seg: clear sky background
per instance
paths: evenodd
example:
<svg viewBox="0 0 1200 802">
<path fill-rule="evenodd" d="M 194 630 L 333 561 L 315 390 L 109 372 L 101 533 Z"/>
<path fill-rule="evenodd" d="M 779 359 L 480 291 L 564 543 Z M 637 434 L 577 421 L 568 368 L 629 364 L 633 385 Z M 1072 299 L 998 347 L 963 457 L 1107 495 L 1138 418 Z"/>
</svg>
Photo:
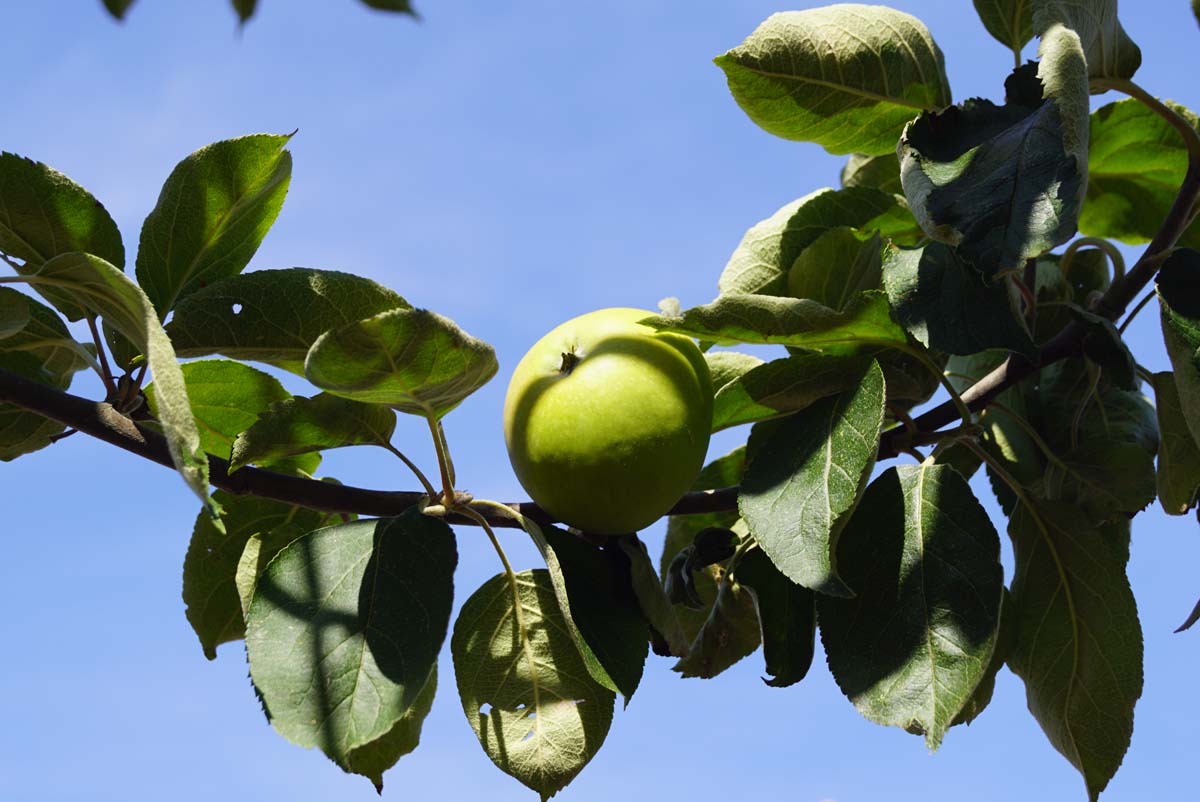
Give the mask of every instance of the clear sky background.
<svg viewBox="0 0 1200 802">
<path fill-rule="evenodd" d="M 765 16 L 800 4 L 768 0 L 612 0 L 603 4 L 423 0 L 421 22 L 372 12 L 352 0 L 267 0 L 242 32 L 224 0 L 138 0 L 123 26 L 106 17 L 99 2 L 8 2 L 0 4 L 5 53 L 0 148 L 47 162 L 84 185 L 106 204 L 123 231 L 131 265 L 140 226 L 174 163 L 205 143 L 248 133 L 292 131 L 295 166 L 289 200 L 249 269 L 303 266 L 351 271 L 374 278 L 496 346 L 501 374 L 445 421 L 463 486 L 477 495 L 508 500 L 524 497 L 507 464 L 500 427 L 503 391 L 510 371 L 529 345 L 563 319 L 608 305 L 653 307 L 665 295 L 691 306 L 713 298 L 720 269 L 746 229 L 790 200 L 837 181 L 842 160 L 813 145 L 782 142 L 756 128 L 737 108 L 711 58 L 740 42 Z M 209 664 L 183 615 L 180 569 L 198 505 L 172 473 L 81 435 L 0 468 L 4 555 L 0 562 L 1 800 L 15 802 L 286 799 L 290 801 L 373 799 L 368 780 L 344 774 L 320 754 L 289 745 L 268 726 L 251 691 L 241 644 L 226 644 Z M 654 656 L 630 707 L 617 713 L 605 747 L 561 797 L 566 800 L 781 798 L 798 802 L 1085 800 L 1082 779 L 1048 742 L 1026 709 L 1022 683 L 1004 669 L 991 706 L 970 728 L 955 728 L 932 757 L 918 738 L 866 722 L 837 690 L 820 655 L 805 682 L 782 691 L 763 685 L 760 653 L 713 680 L 682 680 Z M 1146 635 L 1146 690 L 1137 708 L 1133 746 L 1104 800 L 1195 800 L 1200 632 L 1171 635 L 1200 594 L 1200 535 L 1194 518 L 1170 519 L 1154 509 L 1135 520 L 1130 574 Z M 490 764 L 461 712 L 446 652 L 441 687 L 418 750 L 385 776 L 385 798 L 527 800 L 535 797 Z M 1124 2 L 1123 22 L 1145 55 L 1137 80 L 1152 92 L 1200 109 L 1196 72 L 1200 33 L 1185 0 Z M 893 5 L 923 18 L 944 51 L 954 96 L 1000 98 L 1013 56 L 986 35 L 967 0 L 898 0 Z M 355 448 L 328 456 L 321 472 L 361 486 L 410 489 L 414 484 L 392 457 Z M 460 530 L 456 603 L 501 569 L 479 530 Z M 1135 353 L 1154 371 L 1168 365 L 1152 307 L 1130 331 Z M 402 422 L 395 442 L 429 469 L 433 459 L 420 422 Z M 521 534 L 508 532 L 505 547 L 522 568 L 538 561 Z M 711 456 L 726 452 L 745 431 L 715 438 Z M 1004 524 L 983 482 L 975 486 L 1002 532 Z M 98 384 L 82 374 L 73 391 L 97 397 Z M 645 534 L 653 553 L 662 545 L 660 524 Z M 293 376 L 289 389 L 310 392 Z"/>
</svg>

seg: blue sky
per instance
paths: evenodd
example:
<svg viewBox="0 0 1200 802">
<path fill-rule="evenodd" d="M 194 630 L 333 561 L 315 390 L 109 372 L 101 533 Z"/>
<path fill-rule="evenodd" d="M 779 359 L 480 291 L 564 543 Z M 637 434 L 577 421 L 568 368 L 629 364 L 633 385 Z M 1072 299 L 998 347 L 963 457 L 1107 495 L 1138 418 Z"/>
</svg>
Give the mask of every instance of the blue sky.
<svg viewBox="0 0 1200 802">
<path fill-rule="evenodd" d="M 779 5 L 779 0 L 616 0 L 601 4 L 422 1 L 422 22 L 372 13 L 351 0 L 264 0 L 258 17 L 239 33 L 228 3 L 140 0 L 120 26 L 93 0 L 80 3 L 7 3 L 3 15 L 7 59 L 0 148 L 50 163 L 90 189 L 114 213 L 132 257 L 141 223 L 174 163 L 207 142 L 248 133 L 292 131 L 295 169 L 288 201 L 250 269 L 301 266 L 347 270 L 375 278 L 496 346 L 501 375 L 447 419 L 448 436 L 466 489 L 497 499 L 522 498 L 504 454 L 499 415 L 507 375 L 526 348 L 554 324 L 595 307 L 653 306 L 666 295 L 692 305 L 712 299 L 721 267 L 746 228 L 796 197 L 836 182 L 843 159 L 760 132 L 735 106 L 711 58 L 736 44 Z M 319 754 L 287 744 L 268 727 L 249 688 L 241 645 L 226 645 L 208 664 L 183 615 L 179 571 L 196 512 L 195 498 L 173 474 L 79 435 L 0 469 L 7 549 L 0 566 L 1 687 L 7 689 L 0 743 L 0 799 L 21 802 L 250 799 L 345 800 L 373 798 L 368 781 L 343 774 Z M 804 683 L 784 691 L 765 687 L 757 654 L 713 681 L 681 680 L 655 658 L 631 706 L 617 715 L 605 747 L 561 799 L 783 797 L 796 801 L 1084 799 L 1082 782 L 1027 714 L 1021 682 L 1004 670 L 992 706 L 970 728 L 955 728 L 932 757 L 919 738 L 867 723 L 838 692 L 820 658 Z M 1197 523 L 1152 511 L 1136 519 L 1131 573 L 1146 638 L 1146 690 L 1137 709 L 1133 746 L 1104 800 L 1194 800 L 1199 634 L 1171 635 L 1200 593 Z M 462 715 L 445 655 L 442 686 L 418 750 L 385 776 L 387 798 L 529 800 L 534 796 L 491 766 Z M 1200 34 L 1184 0 L 1125 3 L 1124 23 L 1145 54 L 1138 81 L 1152 92 L 1200 109 L 1194 57 Z M 969 2 L 894 2 L 925 20 L 944 52 L 955 98 L 1000 95 L 1012 56 L 983 32 Z M 350 483 L 385 488 L 412 486 L 391 456 L 353 450 L 328 456 L 322 471 Z M 458 603 L 500 568 L 480 531 L 459 532 Z M 1167 365 L 1152 311 L 1131 328 L 1134 351 L 1153 370 Z M 396 444 L 429 468 L 424 426 L 416 421 L 399 426 Z M 505 542 L 515 563 L 534 566 L 535 552 L 510 532 Z M 744 431 L 716 438 L 711 455 L 729 450 Z M 95 396 L 99 388 L 83 376 L 74 391 Z M 658 525 L 645 535 L 655 551 L 663 534 Z M 985 488 L 976 488 L 1003 527 Z"/>
</svg>

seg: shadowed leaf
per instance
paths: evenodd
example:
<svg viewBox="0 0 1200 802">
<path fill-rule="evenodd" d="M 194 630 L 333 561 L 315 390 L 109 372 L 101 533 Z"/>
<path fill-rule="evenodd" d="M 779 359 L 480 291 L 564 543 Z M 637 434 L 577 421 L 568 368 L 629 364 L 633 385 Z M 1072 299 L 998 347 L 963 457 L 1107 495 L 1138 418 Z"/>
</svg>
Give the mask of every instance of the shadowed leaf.
<svg viewBox="0 0 1200 802">
<path fill-rule="evenodd" d="M 800 681 L 806 676 L 814 657 L 816 624 L 816 600 L 813 592 L 791 581 L 776 568 L 761 549 L 750 549 L 737 564 L 734 576 L 742 588 L 753 593 L 761 634 L 766 670 L 770 678 L 763 678 L 766 684 L 773 687 L 787 687 Z"/>
<path fill-rule="evenodd" d="M 1193 436 L 1181 404 L 1174 374 L 1170 372 L 1160 372 L 1153 375 L 1156 411 L 1160 434 L 1156 481 L 1157 493 L 1164 512 L 1173 515 L 1183 515 L 1195 505 L 1200 488 L 1200 448 Z"/>
</svg>

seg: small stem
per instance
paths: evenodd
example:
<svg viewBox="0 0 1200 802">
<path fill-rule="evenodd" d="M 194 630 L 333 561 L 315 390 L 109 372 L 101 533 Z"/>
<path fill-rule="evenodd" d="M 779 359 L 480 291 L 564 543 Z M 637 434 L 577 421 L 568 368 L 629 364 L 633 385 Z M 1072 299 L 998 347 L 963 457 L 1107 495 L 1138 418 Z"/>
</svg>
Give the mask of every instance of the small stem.
<svg viewBox="0 0 1200 802">
<path fill-rule="evenodd" d="M 1126 273 L 1126 267 L 1123 255 L 1112 243 L 1105 239 L 1096 237 L 1081 237 L 1071 242 L 1064 251 L 1059 262 L 1060 271 L 1065 275 L 1071 262 L 1079 251 L 1086 247 L 1090 247 L 1101 251 L 1107 256 L 1113 271 L 1113 282 L 1122 279 Z"/>
<path fill-rule="evenodd" d="M 1150 300 L 1156 296 L 1157 290 L 1151 290 L 1145 295 L 1129 313 L 1118 328 L 1118 333 L 1124 333 L 1138 313 L 1148 304 Z"/>
<path fill-rule="evenodd" d="M 409 458 L 396 448 L 389 442 L 384 441 L 378 444 L 382 447 L 390 452 L 401 460 L 412 472 L 421 484 L 432 502 L 438 495 L 436 489 L 425 475 Z"/>
<path fill-rule="evenodd" d="M 450 473 L 448 450 L 437 420 L 432 417 L 426 417 L 434 443 L 443 487 L 443 504 L 448 507 L 453 506 L 455 497 L 453 483 Z"/>
<path fill-rule="evenodd" d="M 115 399 L 117 395 L 117 387 L 104 350 L 96 323 L 95 315 L 89 314 L 85 317 L 97 351 L 97 355 L 102 371 L 102 376 L 109 398 Z"/>
<path fill-rule="evenodd" d="M 139 366 L 138 370 L 133 379 L 135 388 L 139 389 L 142 387 L 148 368 L 148 362 Z"/>
</svg>

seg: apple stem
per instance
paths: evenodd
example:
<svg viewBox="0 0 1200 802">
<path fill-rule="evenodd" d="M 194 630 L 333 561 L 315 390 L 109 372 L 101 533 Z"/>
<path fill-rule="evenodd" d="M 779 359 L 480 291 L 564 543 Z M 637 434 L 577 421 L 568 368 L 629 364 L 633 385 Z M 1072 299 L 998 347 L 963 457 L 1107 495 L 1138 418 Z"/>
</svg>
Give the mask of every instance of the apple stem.
<svg viewBox="0 0 1200 802">
<path fill-rule="evenodd" d="M 580 362 L 580 357 L 573 351 L 568 351 L 561 354 L 562 359 L 559 372 L 565 375 L 569 375 Z"/>
</svg>

